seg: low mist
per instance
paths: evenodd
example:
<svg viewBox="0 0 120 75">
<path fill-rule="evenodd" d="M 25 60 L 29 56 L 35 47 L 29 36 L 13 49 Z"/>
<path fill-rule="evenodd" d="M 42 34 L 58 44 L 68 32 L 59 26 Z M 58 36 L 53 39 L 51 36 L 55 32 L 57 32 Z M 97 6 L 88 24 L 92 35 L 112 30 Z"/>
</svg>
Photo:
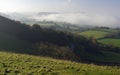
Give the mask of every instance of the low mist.
<svg viewBox="0 0 120 75">
<path fill-rule="evenodd" d="M 82 26 L 82 25 L 97 26 L 102 26 L 115 28 L 120 27 L 120 23 L 119 21 L 120 17 L 118 15 L 118 17 L 111 15 L 101 14 L 95 13 L 97 14 L 93 13 L 95 14 L 91 13 L 87 13 L 83 12 L 79 13 L 65 13 L 49 12 L 40 12 L 38 13 L 28 13 L 30 14 L 22 13 L 7 13 L 8 17 L 9 18 L 19 21 L 26 23 L 29 22 L 35 23 L 39 21 L 50 21 L 61 22 L 65 22 L 78 25 Z"/>
<path fill-rule="evenodd" d="M 99 26 L 114 27 L 120 27 L 120 25 L 118 17 L 117 17 L 110 15 L 106 15 L 94 14 L 80 13 L 55 13 L 43 14 L 44 13 L 40 14 L 30 17 L 38 21 L 53 21 L 62 22 L 66 22 L 79 25 L 86 25 Z"/>
</svg>

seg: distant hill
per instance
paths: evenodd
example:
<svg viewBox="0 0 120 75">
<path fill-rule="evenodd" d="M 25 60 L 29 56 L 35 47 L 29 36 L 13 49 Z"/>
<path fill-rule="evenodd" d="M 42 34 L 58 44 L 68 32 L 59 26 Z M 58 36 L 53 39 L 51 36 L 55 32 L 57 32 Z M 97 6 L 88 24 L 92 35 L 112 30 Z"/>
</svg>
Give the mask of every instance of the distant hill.
<svg viewBox="0 0 120 75">
<path fill-rule="evenodd" d="M 65 22 L 50 21 L 43 21 L 45 20 L 41 21 L 37 20 L 33 17 L 36 16 L 38 16 L 39 19 L 41 16 L 53 14 L 60 14 L 56 12 L 41 12 L 37 14 L 28 14 L 28 15 L 17 13 L 9 13 L 7 14 L 1 13 L 2 16 L 9 18 L 16 21 L 21 21 L 23 23 L 31 25 L 36 24 L 37 24 L 44 28 L 51 28 L 56 30 L 65 31 L 81 31 L 91 29 L 97 26 L 87 25 L 83 25 L 73 24 Z"/>
<path fill-rule="evenodd" d="M 88 30 L 81 32 L 76 32 L 76 33 L 84 36 L 88 38 L 93 37 L 98 40 L 98 42 L 102 43 L 103 44 L 111 46 L 120 47 L 120 30 L 119 29 L 111 28 L 97 28 L 95 29 L 96 28 Z"/>
<path fill-rule="evenodd" d="M 83 31 L 94 28 L 94 26 L 84 25 L 78 25 L 64 22 L 60 22 L 48 21 L 39 21 L 35 23 L 38 24 L 42 27 L 45 28 L 49 28 L 54 30 L 65 31 L 71 32 L 78 31 Z"/>
</svg>

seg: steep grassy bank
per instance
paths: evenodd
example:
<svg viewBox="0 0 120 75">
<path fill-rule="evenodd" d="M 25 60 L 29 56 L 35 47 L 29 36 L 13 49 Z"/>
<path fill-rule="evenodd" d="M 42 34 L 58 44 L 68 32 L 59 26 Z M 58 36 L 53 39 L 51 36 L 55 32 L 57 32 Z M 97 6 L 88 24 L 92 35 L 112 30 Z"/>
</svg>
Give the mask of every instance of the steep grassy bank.
<svg viewBox="0 0 120 75">
<path fill-rule="evenodd" d="M 62 60 L 58 60 L 50 58 L 44 57 L 40 57 L 28 55 L 22 54 L 16 54 L 12 53 L 0 52 L 0 75 L 119 75 L 120 73 L 120 67 L 118 66 L 99 66 L 91 64 L 86 64 L 78 63 Z"/>
</svg>

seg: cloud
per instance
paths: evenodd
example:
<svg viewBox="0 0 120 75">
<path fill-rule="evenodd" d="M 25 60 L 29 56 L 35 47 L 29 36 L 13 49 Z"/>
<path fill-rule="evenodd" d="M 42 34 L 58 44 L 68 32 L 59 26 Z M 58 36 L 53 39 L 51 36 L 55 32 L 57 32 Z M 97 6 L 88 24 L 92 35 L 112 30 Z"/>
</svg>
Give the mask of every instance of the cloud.
<svg viewBox="0 0 120 75">
<path fill-rule="evenodd" d="M 119 23 L 118 18 L 114 16 L 110 15 L 105 15 L 101 14 L 103 15 L 98 14 L 94 14 L 80 13 L 62 13 L 54 14 L 51 13 L 46 15 L 41 14 L 43 15 L 37 15 L 30 17 L 36 19 L 38 21 L 53 21 L 62 22 L 66 22 L 79 25 L 87 25 L 102 26 L 115 27 L 119 27 L 118 26 L 120 27 L 120 21 Z"/>
<path fill-rule="evenodd" d="M 66 1 L 71 2 L 73 0 L 68 0 Z"/>
</svg>

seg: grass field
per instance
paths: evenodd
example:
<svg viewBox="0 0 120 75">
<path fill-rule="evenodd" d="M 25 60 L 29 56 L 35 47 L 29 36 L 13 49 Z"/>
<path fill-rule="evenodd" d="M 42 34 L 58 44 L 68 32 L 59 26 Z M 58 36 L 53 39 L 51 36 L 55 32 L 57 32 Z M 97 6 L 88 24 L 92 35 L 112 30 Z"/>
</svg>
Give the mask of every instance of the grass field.
<svg viewBox="0 0 120 75">
<path fill-rule="evenodd" d="M 105 39 L 102 39 L 97 41 L 103 44 L 117 46 L 115 47 L 120 47 L 120 39 L 116 39 L 109 38 Z"/>
<path fill-rule="evenodd" d="M 90 30 L 88 31 L 87 31 L 79 33 L 80 34 L 87 37 L 93 37 L 97 39 L 102 38 L 109 32 L 101 31 L 97 30 L 99 31 L 96 30 Z"/>
<path fill-rule="evenodd" d="M 110 45 L 112 45 L 116 47 L 120 47 L 120 39 L 108 38 L 101 39 L 101 38 L 103 38 L 106 34 L 116 32 L 118 32 L 118 30 L 112 29 L 101 29 L 97 30 L 90 30 L 79 33 L 79 34 L 84 36 L 87 37 L 93 37 L 100 40 L 97 41 L 103 44 Z"/>
<path fill-rule="evenodd" d="M 22 49 L 20 50 L 25 49 L 30 49 L 31 45 L 32 44 L 26 41 L 22 40 L 21 40 L 13 36 L 7 35 L 9 34 L 1 33 L 0 31 L 0 48 L 3 49 L 11 50 L 15 50 Z"/>
<path fill-rule="evenodd" d="M 0 52 L 0 75 L 120 75 L 120 67 L 118 66 L 99 66 L 91 64 L 86 64 L 78 63 L 62 60 L 58 60 L 50 58 L 44 57 L 40 57 L 28 55 L 22 54 L 16 54 L 12 53 Z"/>
</svg>

